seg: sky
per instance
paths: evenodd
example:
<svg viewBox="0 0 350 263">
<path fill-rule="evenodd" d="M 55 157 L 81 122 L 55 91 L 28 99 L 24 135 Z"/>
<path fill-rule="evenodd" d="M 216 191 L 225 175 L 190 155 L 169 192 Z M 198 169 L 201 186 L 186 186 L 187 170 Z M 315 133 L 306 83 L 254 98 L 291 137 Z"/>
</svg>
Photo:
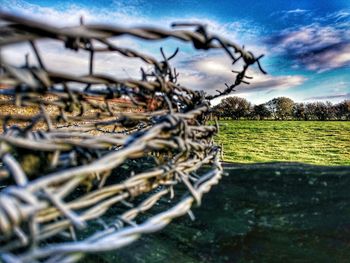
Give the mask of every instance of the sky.
<svg viewBox="0 0 350 263">
<path fill-rule="evenodd" d="M 255 66 L 248 73 L 254 77 L 250 85 L 243 84 L 231 95 L 243 97 L 256 104 L 263 103 L 275 97 L 286 96 L 297 102 L 324 101 L 338 102 L 350 98 L 350 0 L 226 0 L 222 1 L 202 0 L 167 1 L 141 0 L 100 1 L 86 0 L 79 1 L 23 0 L 6 1 L 0 0 L 0 10 L 23 15 L 58 26 L 75 26 L 79 24 L 79 17 L 83 15 L 85 23 L 98 23 L 128 26 L 143 25 L 152 25 L 169 28 L 171 23 L 181 21 L 199 22 L 208 26 L 209 31 L 223 36 L 241 45 L 256 55 L 264 54 L 261 64 L 268 74 L 263 76 Z M 230 70 L 234 69 L 224 52 L 197 52 L 189 45 L 171 40 L 149 43 L 129 38 L 114 39 L 115 44 L 125 47 L 139 49 L 161 60 L 160 47 L 164 47 L 166 53 L 171 54 L 178 46 L 181 50 L 172 62 L 180 74 L 178 83 L 213 94 L 217 89 L 223 90 L 226 83 L 231 84 L 235 77 Z M 86 74 L 88 54 L 81 52 L 65 51 L 56 41 L 45 41 L 38 46 L 43 52 L 49 68 L 65 70 L 75 74 Z M 139 67 L 144 65 L 139 61 L 126 59 L 116 54 L 100 54 L 96 63 L 96 71 L 123 77 L 140 77 Z M 30 49 L 25 44 L 14 48 L 8 48 L 2 52 L 15 63 L 19 64 L 24 62 L 24 55 Z"/>
</svg>

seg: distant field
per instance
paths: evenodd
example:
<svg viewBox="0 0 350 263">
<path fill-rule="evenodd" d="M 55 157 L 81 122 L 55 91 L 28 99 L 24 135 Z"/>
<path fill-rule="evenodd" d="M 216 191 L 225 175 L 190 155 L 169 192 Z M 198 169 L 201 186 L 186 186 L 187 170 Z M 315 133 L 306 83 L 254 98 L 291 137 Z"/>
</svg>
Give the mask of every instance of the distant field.
<svg viewBox="0 0 350 263">
<path fill-rule="evenodd" d="M 336 121 L 332 122 L 308 121 L 220 121 L 220 133 L 217 137 L 217 142 L 224 145 L 224 161 L 243 163 L 282 161 L 302 162 L 304 163 L 326 165 L 350 165 L 350 122 L 340 122 Z"/>
</svg>

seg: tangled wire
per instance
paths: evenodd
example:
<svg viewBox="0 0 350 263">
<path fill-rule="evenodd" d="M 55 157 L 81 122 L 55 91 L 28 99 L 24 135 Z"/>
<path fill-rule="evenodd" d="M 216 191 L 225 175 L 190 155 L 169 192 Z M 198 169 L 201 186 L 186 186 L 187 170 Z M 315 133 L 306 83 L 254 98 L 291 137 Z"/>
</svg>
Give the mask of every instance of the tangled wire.
<svg viewBox="0 0 350 263">
<path fill-rule="evenodd" d="M 154 232 L 163 228 L 173 219 L 187 213 L 192 217 L 191 206 L 195 203 L 200 206 L 202 195 L 218 182 L 222 174 L 222 168 L 219 161 L 220 148 L 214 144 L 213 137 L 218 130 L 217 125 L 207 125 L 211 99 L 228 94 L 237 86 L 246 80 L 246 70 L 255 62 L 261 70 L 258 58 L 228 40 L 209 34 L 204 26 L 195 24 L 174 24 L 173 27 L 195 27 L 194 31 L 174 29 L 166 30 L 150 27 L 127 28 L 107 25 L 86 25 L 82 22 L 79 27 L 59 28 L 6 13 L 0 13 L 0 48 L 22 43 L 29 43 L 36 58 L 38 66 L 29 65 L 28 59 L 23 66 L 15 66 L 0 56 L 1 112 L 2 132 L 0 140 L 0 257 L 5 262 L 75 262 L 88 253 L 107 251 L 122 247 L 138 239 L 141 234 Z M 120 37 L 125 35 L 149 41 L 170 38 L 192 43 L 197 50 L 222 49 L 232 60 L 232 64 L 242 60 L 243 68 L 237 75 L 234 83 L 216 95 L 207 95 L 203 92 L 192 90 L 177 84 L 178 73 L 168 63 L 178 53 L 167 57 L 161 49 L 162 61 L 129 48 L 123 48 L 111 41 L 111 37 Z M 64 44 L 67 49 L 82 50 L 90 54 L 88 75 L 80 76 L 69 73 L 56 72 L 48 69 L 37 45 L 38 39 L 52 39 Z M 102 52 L 116 52 L 128 58 L 138 58 L 154 69 L 148 73 L 142 68 L 141 79 L 123 79 L 94 73 L 95 55 Z"/>
</svg>

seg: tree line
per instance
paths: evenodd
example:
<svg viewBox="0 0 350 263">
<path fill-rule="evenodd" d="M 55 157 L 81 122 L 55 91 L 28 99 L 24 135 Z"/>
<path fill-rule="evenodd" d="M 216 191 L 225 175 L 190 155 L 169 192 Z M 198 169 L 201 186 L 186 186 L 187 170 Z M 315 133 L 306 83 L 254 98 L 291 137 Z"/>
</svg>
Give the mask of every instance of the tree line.
<svg viewBox="0 0 350 263">
<path fill-rule="evenodd" d="M 285 97 L 281 97 L 275 98 L 265 103 L 257 105 L 254 105 L 245 99 L 238 97 L 229 97 L 224 99 L 217 105 L 212 108 L 212 115 L 218 119 L 232 119 L 236 120 L 240 119 L 271 120 L 318 120 L 322 121 L 331 120 L 350 120 L 350 100 L 345 100 L 342 102 L 335 104 L 330 103 L 332 102 L 321 102 L 295 103 L 292 99 Z"/>
</svg>

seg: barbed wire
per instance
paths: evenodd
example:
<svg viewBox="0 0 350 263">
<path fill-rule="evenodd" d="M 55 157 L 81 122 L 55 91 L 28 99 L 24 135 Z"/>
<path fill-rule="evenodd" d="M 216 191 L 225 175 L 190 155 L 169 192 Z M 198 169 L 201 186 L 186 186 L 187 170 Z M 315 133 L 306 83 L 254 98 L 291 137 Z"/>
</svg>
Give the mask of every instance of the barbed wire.
<svg viewBox="0 0 350 263">
<path fill-rule="evenodd" d="M 0 84 L 4 87 L 0 93 L 2 132 L 0 139 L 0 254 L 4 262 L 74 262 L 80 259 L 87 253 L 102 252 L 122 247 L 138 239 L 141 234 L 150 233 L 160 230 L 175 218 L 191 212 L 192 203 L 200 205 L 203 194 L 219 181 L 223 172 L 219 160 L 220 148 L 214 144 L 213 136 L 218 132 L 218 126 L 206 124 L 209 118 L 210 100 L 229 93 L 248 78 L 245 71 L 255 62 L 264 74 L 257 57 L 230 41 L 215 35 L 210 35 L 204 25 L 181 23 L 171 25 L 177 29 L 169 30 L 150 27 L 137 27 L 127 28 L 109 25 L 85 25 L 82 19 L 80 26 L 60 28 L 0 11 L 0 49 L 22 43 L 29 43 L 38 66 L 30 65 L 27 55 L 24 66 L 17 66 L 0 54 Z M 162 62 L 139 51 L 117 45 L 109 39 L 128 35 L 148 41 L 172 38 L 193 44 L 194 48 L 203 50 L 222 49 L 232 60 L 233 65 L 241 60 L 244 68 L 238 73 L 234 82 L 216 95 L 210 95 L 181 86 L 177 82 L 179 74 L 169 63 L 176 56 L 178 49 L 168 57 L 161 48 Z M 89 53 L 88 75 L 81 76 L 48 69 L 37 44 L 40 39 L 51 39 L 61 42 L 67 49 L 82 50 Z M 151 72 L 141 68 L 141 79 L 123 79 L 105 74 L 93 73 L 96 55 L 103 52 L 116 53 L 128 58 L 137 58 L 152 67 Z M 193 27 L 194 31 L 179 29 Z"/>
</svg>

